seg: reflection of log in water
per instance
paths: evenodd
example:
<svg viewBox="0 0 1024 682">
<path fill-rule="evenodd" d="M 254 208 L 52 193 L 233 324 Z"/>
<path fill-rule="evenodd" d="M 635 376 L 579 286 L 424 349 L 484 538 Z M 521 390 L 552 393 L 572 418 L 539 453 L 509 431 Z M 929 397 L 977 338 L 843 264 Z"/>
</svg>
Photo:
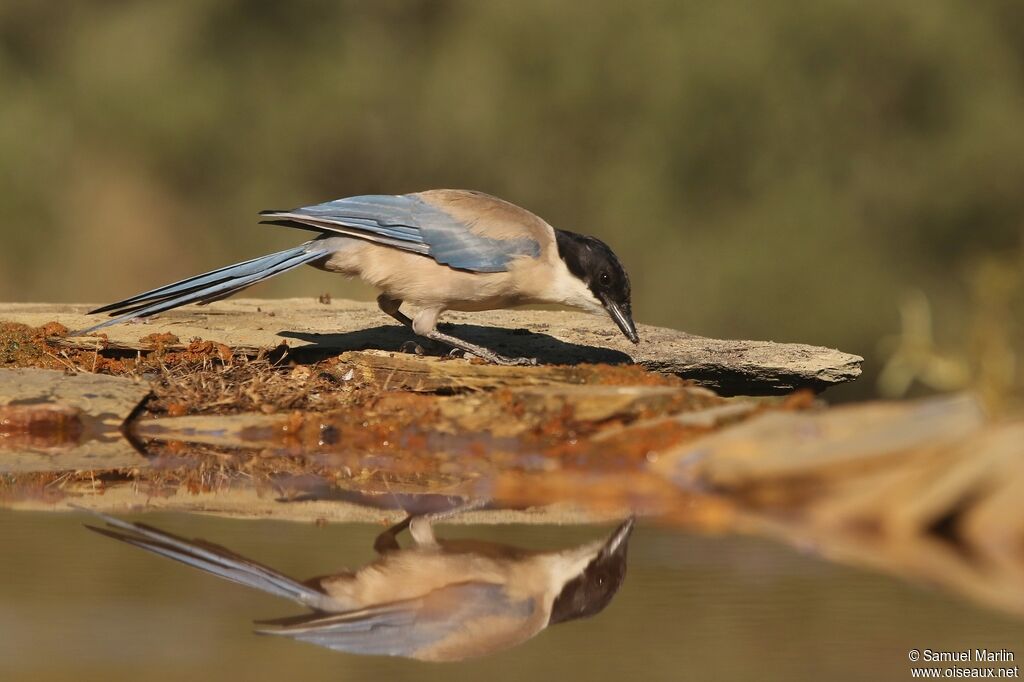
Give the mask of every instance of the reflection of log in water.
<svg viewBox="0 0 1024 682">
<path fill-rule="evenodd" d="M 69 374 L 63 371 L 31 369 L 7 369 L 0 374 L 0 472 L 27 472 L 104 470 L 143 465 L 144 461 L 120 433 L 121 427 L 150 390 L 146 383 L 91 374 Z"/>
<path fill-rule="evenodd" d="M 884 403 L 853 406 L 812 414 L 767 414 L 689 445 L 663 459 L 658 468 L 682 486 L 697 483 L 736 503 L 742 512 L 735 527 L 779 537 L 799 546 L 813 548 L 830 558 L 865 565 L 946 585 L 996 607 L 1024 615 L 1024 473 L 1024 422 L 986 424 L 978 405 L 965 396 L 908 403 Z"/>
<path fill-rule="evenodd" d="M 633 510 L 689 529 L 767 534 L 833 558 L 942 584 L 996 607 L 1024 614 L 1024 516 L 1016 490 L 1024 486 L 1024 428 L 1018 423 L 989 424 L 973 401 L 963 398 L 825 408 L 808 393 L 771 401 L 723 397 L 673 377 L 633 367 L 589 365 L 500 369 L 461 361 L 374 352 L 351 352 L 313 365 L 314 358 L 247 364 L 215 345 L 190 344 L 190 355 L 151 341 L 134 365 L 106 365 L 111 372 L 127 366 L 135 375 L 153 373 L 155 397 L 136 409 L 147 388 L 135 379 L 78 374 L 99 386 L 123 391 L 116 407 L 100 407 L 57 372 L 0 377 L 0 400 L 19 415 L 0 434 L 0 503 L 15 508 L 63 508 L 70 498 L 91 507 L 118 510 L 130 505 L 292 519 L 359 520 L 397 519 L 399 507 L 428 510 L 450 498 L 489 496 L 499 508 L 467 514 L 465 521 L 577 522 L 611 518 Z M 91 440 L 68 426 L 49 442 L 23 424 L 58 414 L 92 424 L 102 412 L 102 440 Z M 14 391 L 26 378 L 65 390 Z M 180 367 L 177 373 L 160 371 L 160 362 Z M 116 426 L 130 415 L 124 439 Z"/>
</svg>

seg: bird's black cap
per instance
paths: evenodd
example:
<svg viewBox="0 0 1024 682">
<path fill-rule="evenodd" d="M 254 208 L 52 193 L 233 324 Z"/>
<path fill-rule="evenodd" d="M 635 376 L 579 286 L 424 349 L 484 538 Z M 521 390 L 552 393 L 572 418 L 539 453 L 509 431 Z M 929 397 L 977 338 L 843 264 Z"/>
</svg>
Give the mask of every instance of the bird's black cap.
<svg viewBox="0 0 1024 682">
<path fill-rule="evenodd" d="M 553 602 L 549 625 L 593 616 L 603 610 L 610 602 L 624 581 L 626 570 L 626 557 L 629 538 L 632 532 L 634 520 L 630 518 L 619 526 L 612 534 L 593 560 L 591 560 L 582 573 L 565 584 Z"/>
<path fill-rule="evenodd" d="M 556 240 L 560 257 L 573 275 L 585 283 L 626 337 L 635 344 L 639 342 L 631 310 L 631 292 L 629 276 L 621 262 L 608 245 L 594 237 L 563 230 L 555 230 Z"/>
</svg>

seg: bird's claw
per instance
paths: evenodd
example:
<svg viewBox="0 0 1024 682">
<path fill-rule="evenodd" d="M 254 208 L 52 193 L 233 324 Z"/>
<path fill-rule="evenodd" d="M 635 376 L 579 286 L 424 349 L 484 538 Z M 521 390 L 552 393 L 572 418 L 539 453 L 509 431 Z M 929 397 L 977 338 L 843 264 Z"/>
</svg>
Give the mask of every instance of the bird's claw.
<svg viewBox="0 0 1024 682">
<path fill-rule="evenodd" d="M 512 366 L 537 366 L 538 362 L 537 358 L 519 357 L 509 357 L 497 356 L 497 364 Z"/>
<path fill-rule="evenodd" d="M 463 358 L 468 360 L 477 359 L 497 365 L 504 366 L 536 366 L 538 362 L 537 358 L 517 357 L 508 357 L 493 353 L 482 354 L 460 349 L 453 349 L 448 356 L 452 358 Z"/>
<path fill-rule="evenodd" d="M 446 509 L 421 515 L 424 518 L 431 523 L 442 521 L 453 518 L 461 514 L 481 509 L 485 507 L 491 502 L 491 498 L 482 497 L 480 498 L 471 498 Z"/>
<path fill-rule="evenodd" d="M 407 340 L 400 347 L 400 352 L 418 355 L 425 355 L 425 349 L 413 340 Z"/>
</svg>

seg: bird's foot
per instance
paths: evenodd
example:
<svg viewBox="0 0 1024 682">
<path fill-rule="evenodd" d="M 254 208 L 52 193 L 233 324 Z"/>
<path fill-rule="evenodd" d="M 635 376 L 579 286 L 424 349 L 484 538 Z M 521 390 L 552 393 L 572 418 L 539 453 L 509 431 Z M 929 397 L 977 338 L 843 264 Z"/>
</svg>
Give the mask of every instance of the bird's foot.
<svg viewBox="0 0 1024 682">
<path fill-rule="evenodd" d="M 418 355 L 424 355 L 426 351 L 423 347 L 414 341 L 408 340 L 401 345 L 399 351 L 404 353 L 408 353 Z"/>
<path fill-rule="evenodd" d="M 511 366 L 530 366 L 538 364 L 536 358 L 516 357 L 507 357 L 496 353 L 484 347 L 464 341 L 456 337 L 434 330 L 424 335 L 430 340 L 442 343 L 493 364 Z"/>
<path fill-rule="evenodd" d="M 411 514 L 402 521 L 380 534 L 375 541 L 374 548 L 379 554 L 383 554 L 400 549 L 397 540 L 397 534 L 403 530 L 408 529 L 416 545 L 422 547 L 436 547 L 437 543 L 432 527 L 433 523 L 447 520 L 463 513 L 484 508 L 491 502 L 490 498 L 483 497 L 469 499 L 443 510 L 424 514 Z"/>
<path fill-rule="evenodd" d="M 481 497 L 477 498 L 471 498 L 444 510 L 420 515 L 420 517 L 431 523 L 438 522 L 453 518 L 467 512 L 478 510 L 484 508 L 490 503 L 491 499 L 486 497 Z"/>
<path fill-rule="evenodd" d="M 507 357 L 495 354 L 495 358 L 490 360 L 496 364 L 508 366 L 537 366 L 538 362 L 537 358 L 521 357 Z"/>
<path fill-rule="evenodd" d="M 471 359 L 476 358 L 492 364 L 504 366 L 536 366 L 538 362 L 537 358 L 519 357 L 508 357 L 493 353 L 488 352 L 487 354 L 459 349 L 453 349 L 448 355 L 452 358 L 458 358 Z"/>
</svg>

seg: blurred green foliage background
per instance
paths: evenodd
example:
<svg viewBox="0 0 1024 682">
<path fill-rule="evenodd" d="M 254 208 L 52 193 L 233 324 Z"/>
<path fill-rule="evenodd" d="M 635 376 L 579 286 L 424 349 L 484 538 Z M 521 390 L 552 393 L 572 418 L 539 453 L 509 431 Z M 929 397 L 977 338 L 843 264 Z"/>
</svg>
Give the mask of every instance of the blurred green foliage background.
<svg viewBox="0 0 1024 682">
<path fill-rule="evenodd" d="M 1024 4 L 1016 0 L 844 0 L 571 2 L 439 0 L 354 2 L 203 0 L 52 3 L 5 0 L 0 10 L 0 300 L 110 301 L 178 278 L 295 243 L 303 235 L 255 224 L 256 212 L 365 193 L 399 193 L 437 187 L 474 187 L 528 207 L 558 227 L 593 233 L 610 242 L 632 271 L 637 319 L 705 335 L 815 342 L 866 355 L 870 373 L 897 347 L 903 351 L 882 384 L 899 393 L 919 379 L 939 388 L 989 378 L 1013 386 L 1021 339 L 1024 208 Z M 261 296 L 369 295 L 367 290 L 307 268 L 252 291 Z M 923 292 L 904 306 L 903 337 L 880 341 L 901 331 L 900 299 L 913 291 Z M 857 391 L 875 390 L 870 375 Z"/>
</svg>

